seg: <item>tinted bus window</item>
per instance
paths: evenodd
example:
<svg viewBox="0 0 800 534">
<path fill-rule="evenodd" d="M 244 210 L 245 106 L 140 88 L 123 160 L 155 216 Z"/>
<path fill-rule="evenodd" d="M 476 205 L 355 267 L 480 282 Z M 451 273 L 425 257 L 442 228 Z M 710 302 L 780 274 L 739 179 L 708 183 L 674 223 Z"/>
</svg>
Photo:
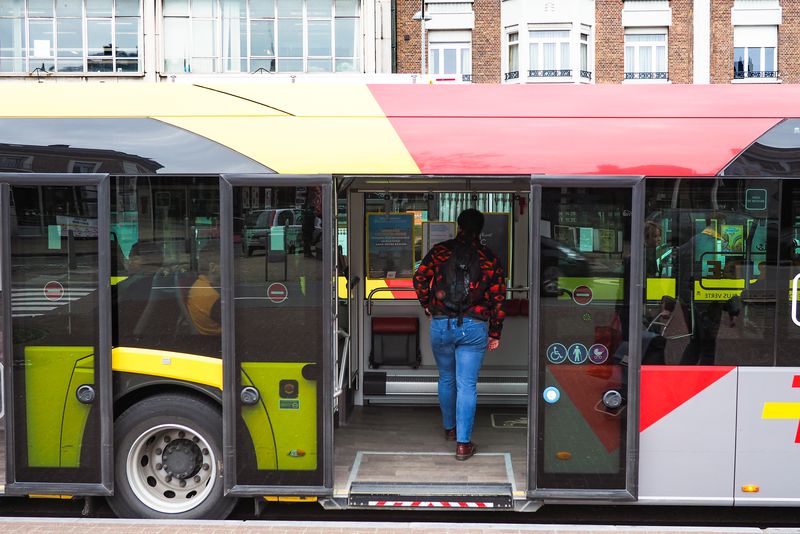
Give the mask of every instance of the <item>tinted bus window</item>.
<svg viewBox="0 0 800 534">
<path fill-rule="evenodd" d="M 133 178 L 122 177 L 112 180 L 111 197 L 112 254 L 116 250 L 112 263 L 113 345 L 163 350 L 219 357 L 221 351 L 221 329 L 219 259 L 219 190 L 217 177 L 145 177 Z"/>
<path fill-rule="evenodd" d="M 646 184 L 645 261 L 645 300 L 643 364 L 716 365 L 774 365 L 776 297 L 787 290 L 786 279 L 777 279 L 779 186 L 777 181 L 737 179 L 689 179 L 649 179 Z"/>
</svg>

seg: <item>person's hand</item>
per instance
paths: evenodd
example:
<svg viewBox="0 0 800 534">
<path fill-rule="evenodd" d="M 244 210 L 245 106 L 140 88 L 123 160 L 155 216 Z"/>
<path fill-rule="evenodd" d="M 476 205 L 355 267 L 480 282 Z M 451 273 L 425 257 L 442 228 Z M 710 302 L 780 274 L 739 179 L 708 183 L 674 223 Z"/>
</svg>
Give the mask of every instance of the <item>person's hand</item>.
<svg viewBox="0 0 800 534">
<path fill-rule="evenodd" d="M 488 350 L 491 351 L 497 349 L 499 346 L 499 340 L 494 338 L 489 338 L 488 343 Z"/>
</svg>

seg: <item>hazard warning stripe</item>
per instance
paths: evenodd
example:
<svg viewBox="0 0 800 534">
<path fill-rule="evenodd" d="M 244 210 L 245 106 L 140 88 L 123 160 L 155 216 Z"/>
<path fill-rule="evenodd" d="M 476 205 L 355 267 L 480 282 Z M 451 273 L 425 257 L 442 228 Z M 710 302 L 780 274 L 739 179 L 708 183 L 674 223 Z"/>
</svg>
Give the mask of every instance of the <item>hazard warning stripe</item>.
<svg viewBox="0 0 800 534">
<path fill-rule="evenodd" d="M 413 508 L 493 508 L 495 503 L 489 502 L 482 502 L 436 501 L 401 501 L 379 500 L 367 501 L 367 506 L 382 507 Z"/>
</svg>

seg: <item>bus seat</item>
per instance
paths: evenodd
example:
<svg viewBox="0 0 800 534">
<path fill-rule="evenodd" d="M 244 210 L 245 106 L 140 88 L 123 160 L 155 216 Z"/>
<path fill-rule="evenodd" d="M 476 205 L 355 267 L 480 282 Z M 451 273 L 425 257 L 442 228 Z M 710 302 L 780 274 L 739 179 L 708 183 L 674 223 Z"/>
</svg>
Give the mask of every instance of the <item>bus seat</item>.
<svg viewBox="0 0 800 534">
<path fill-rule="evenodd" d="M 406 366 L 417 368 L 422 360 L 419 345 L 419 321 L 417 317 L 373 317 L 371 323 L 372 332 L 371 343 L 372 348 L 369 360 L 371 368 L 377 368 L 384 365 Z"/>
</svg>

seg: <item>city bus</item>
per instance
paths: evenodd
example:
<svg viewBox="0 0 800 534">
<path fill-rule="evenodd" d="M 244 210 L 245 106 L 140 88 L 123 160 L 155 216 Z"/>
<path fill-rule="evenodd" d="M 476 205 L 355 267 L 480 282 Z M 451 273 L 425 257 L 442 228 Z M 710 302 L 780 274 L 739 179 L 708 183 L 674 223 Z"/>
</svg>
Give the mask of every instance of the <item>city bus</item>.
<svg viewBox="0 0 800 534">
<path fill-rule="evenodd" d="M 800 500 L 800 318 L 797 305 L 800 276 L 800 87 L 787 85 L 353 85 L 224 83 L 66 84 L 3 83 L 0 122 L 0 272 L 2 375 L 0 494 L 11 496 L 104 497 L 119 517 L 224 518 L 243 497 L 267 507 L 270 502 L 316 502 L 326 508 L 533 510 L 558 503 L 795 506 Z M 430 246 L 454 236 L 456 216 L 465 208 L 479 208 L 487 219 L 481 238 L 504 264 L 507 285 L 501 346 L 485 355 L 478 386 L 479 401 L 473 437 L 479 452 L 465 462 L 454 460 L 455 445 L 443 436 L 427 322 L 410 280 Z"/>
</svg>

